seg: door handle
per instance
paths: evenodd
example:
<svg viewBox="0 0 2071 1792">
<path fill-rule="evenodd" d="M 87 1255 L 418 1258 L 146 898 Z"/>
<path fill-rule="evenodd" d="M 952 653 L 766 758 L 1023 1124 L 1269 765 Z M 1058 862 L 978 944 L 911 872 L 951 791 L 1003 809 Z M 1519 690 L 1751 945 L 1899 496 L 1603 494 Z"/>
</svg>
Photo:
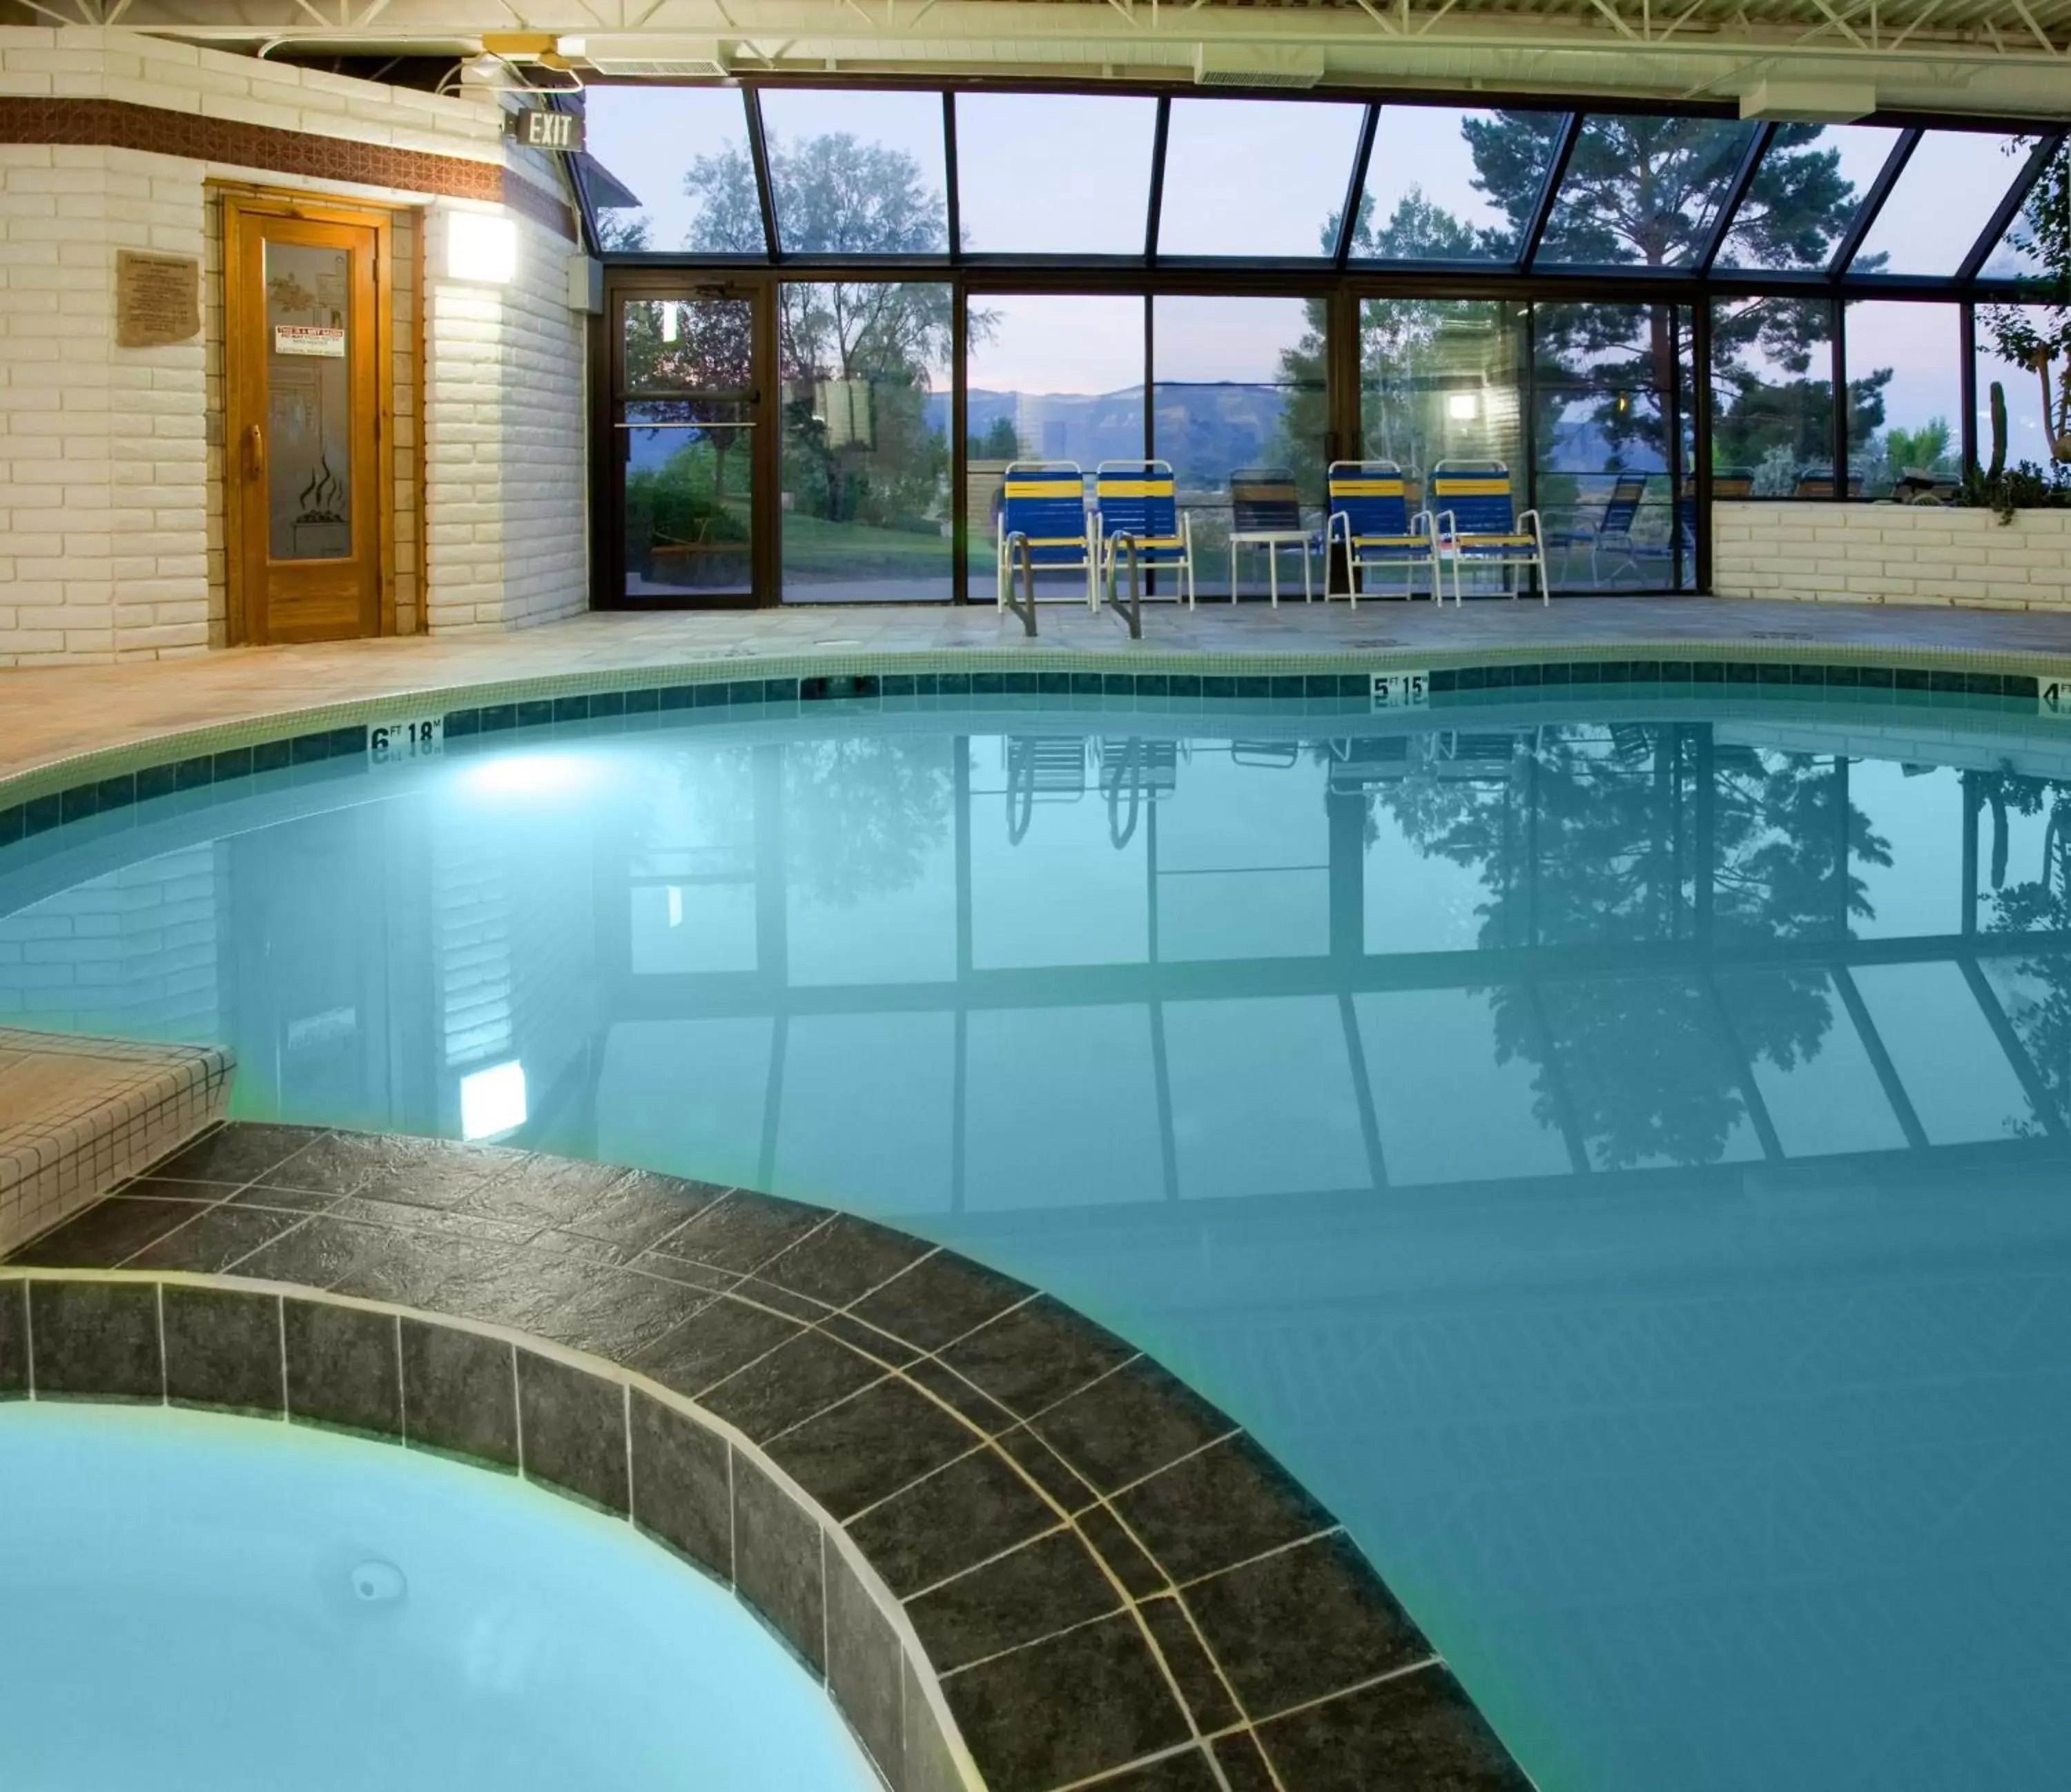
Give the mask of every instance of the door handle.
<svg viewBox="0 0 2071 1792">
<path fill-rule="evenodd" d="M 264 464 L 264 447 L 261 428 L 256 423 L 249 426 L 245 436 L 245 473 L 248 478 L 257 478 L 260 475 Z"/>
</svg>

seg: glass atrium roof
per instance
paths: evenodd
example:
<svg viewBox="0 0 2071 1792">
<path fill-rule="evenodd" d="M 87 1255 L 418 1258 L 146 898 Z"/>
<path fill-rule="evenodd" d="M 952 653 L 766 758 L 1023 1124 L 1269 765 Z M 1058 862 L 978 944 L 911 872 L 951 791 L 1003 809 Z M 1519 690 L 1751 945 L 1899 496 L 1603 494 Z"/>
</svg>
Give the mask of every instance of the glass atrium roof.
<svg viewBox="0 0 2071 1792">
<path fill-rule="evenodd" d="M 1304 98 L 1001 92 L 785 86 L 727 88 L 603 84 L 586 92 L 593 158 L 640 199 L 593 179 L 588 199 L 601 248 L 694 257 L 934 262 L 1068 259 L 1258 267 L 1443 265 L 1540 273 L 1941 281 L 2017 278 L 2029 270 L 2003 241 L 2039 164 L 2040 138 L 1992 130 L 1868 125 L 1762 124 L 1715 115 L 1560 112 Z M 841 218 L 816 215 L 816 161 L 842 170 Z"/>
</svg>

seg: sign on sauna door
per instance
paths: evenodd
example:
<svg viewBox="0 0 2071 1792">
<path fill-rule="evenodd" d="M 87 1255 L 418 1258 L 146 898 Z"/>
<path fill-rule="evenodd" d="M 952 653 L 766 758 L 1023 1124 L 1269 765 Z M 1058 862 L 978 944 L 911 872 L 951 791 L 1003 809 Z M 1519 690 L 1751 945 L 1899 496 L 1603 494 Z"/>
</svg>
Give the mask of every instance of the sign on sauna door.
<svg viewBox="0 0 2071 1792">
<path fill-rule="evenodd" d="M 227 471 L 232 513 L 230 572 L 233 638 L 255 642 L 316 641 L 376 634 L 381 627 L 385 476 L 379 464 L 386 302 L 384 220 L 361 214 L 288 212 L 226 201 Z"/>
</svg>

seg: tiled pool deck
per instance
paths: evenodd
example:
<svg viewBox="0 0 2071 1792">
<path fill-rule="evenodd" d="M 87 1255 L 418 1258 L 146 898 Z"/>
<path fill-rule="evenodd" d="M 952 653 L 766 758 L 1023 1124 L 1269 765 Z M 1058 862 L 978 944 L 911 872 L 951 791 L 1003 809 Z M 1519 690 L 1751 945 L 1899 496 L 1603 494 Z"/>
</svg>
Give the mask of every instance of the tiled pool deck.
<svg viewBox="0 0 2071 1792">
<path fill-rule="evenodd" d="M 1440 1658 L 1339 1527 L 1232 1422 L 1126 1343 L 1043 1294 L 906 1233 L 810 1206 L 648 1174 L 507 1150 L 313 1129 L 230 1124 L 23 1250 L 0 1274 L 0 1399 L 97 1397 L 228 1407 L 273 1419 L 335 1425 L 512 1470 L 620 1515 L 736 1589 L 824 1680 L 896 1792 L 1492 1792 L 1529 1791 Z"/>
<path fill-rule="evenodd" d="M 1486 650 L 1544 653 L 1711 650 L 1744 644 L 1753 651 L 1805 654 L 1807 649 L 2071 658 L 2071 615 L 1914 607 L 1803 605 L 1687 597 L 1567 599 L 1550 605 L 1486 601 L 1457 609 L 1383 600 L 1350 606 L 1206 603 L 1191 613 L 1161 604 L 1147 608 L 1142 641 L 1131 642 L 1114 617 L 1060 604 L 1042 610 L 1040 638 L 1027 640 L 1018 621 L 988 607 L 883 606 L 582 616 L 519 634 L 429 638 L 235 650 L 179 661 L 85 667 L 0 670 L 0 778 L 72 756 L 174 732 L 361 699 L 564 675 L 819 655 L 848 662 L 919 654 L 1085 655 L 1153 666 L 1175 654 L 1270 659 L 1343 654 L 1462 656 Z"/>
</svg>

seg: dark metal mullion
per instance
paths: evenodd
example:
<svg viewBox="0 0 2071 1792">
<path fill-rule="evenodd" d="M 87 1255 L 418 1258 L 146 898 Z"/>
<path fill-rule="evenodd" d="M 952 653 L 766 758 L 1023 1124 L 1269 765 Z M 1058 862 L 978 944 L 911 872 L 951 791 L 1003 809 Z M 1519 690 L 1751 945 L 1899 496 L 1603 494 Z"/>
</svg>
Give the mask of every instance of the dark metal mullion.
<svg viewBox="0 0 2071 1792">
<path fill-rule="evenodd" d="M 1967 297 L 1958 306 L 1960 404 L 1962 408 L 1960 444 L 1961 465 L 1966 476 L 1979 467 L 1977 416 L 1977 349 L 1975 306 Z"/>
<path fill-rule="evenodd" d="M 2053 1138 L 2062 1140 L 2068 1134 L 2065 1118 L 2028 1052 L 2014 1030 L 2003 1008 L 1975 958 L 1966 954 L 1958 962 L 1971 990 L 2040 1123 Z"/>
<path fill-rule="evenodd" d="M 969 552 L 970 528 L 968 480 L 968 295 L 961 280 L 951 281 L 951 410 L 952 603 L 969 603 Z"/>
<path fill-rule="evenodd" d="M 1570 113 L 1533 213 L 1515 267 L 1516 272 L 1528 273 L 1532 269 L 1583 125 L 1585 114 L 1578 112 Z"/>
<path fill-rule="evenodd" d="M 1342 273 L 1349 260 L 1381 110 L 1377 105 L 1366 108 L 1341 218 L 1338 240 L 1332 257 L 1334 267 Z"/>
<path fill-rule="evenodd" d="M 1833 965 L 1829 973 L 1869 1057 L 1884 1093 L 1911 1148 L 1925 1150 L 1929 1143 L 1924 1130 L 1847 966 Z"/>
<path fill-rule="evenodd" d="M 1856 216 L 1836 245 L 1825 273 L 1831 281 L 1843 277 L 1924 133 L 1914 129 L 1902 133 L 1864 197 Z"/>
<path fill-rule="evenodd" d="M 1772 122 L 1761 125 L 1755 133 L 1720 208 L 1710 239 L 1693 270 L 1700 277 L 1708 273 L 1720 252 L 1757 173 L 1760 164 L 1773 141 L 1778 127 Z"/>
<path fill-rule="evenodd" d="M 1994 210 L 1975 244 L 1958 266 L 1954 278 L 1965 285 L 1975 280 L 1987 259 L 2016 219 L 2050 160 L 2066 141 L 2064 133 L 2045 134 Z"/>
<path fill-rule="evenodd" d="M 1706 297 L 1692 307 L 1692 390 L 1691 395 L 1694 424 L 1695 461 L 1692 474 L 1695 536 L 1693 589 L 1699 593 L 1709 593 L 1712 583 L 1712 518 L 1713 492 L 1711 447 L 1712 425 L 1712 302 Z"/>
<path fill-rule="evenodd" d="M 1339 1005 L 1361 1134 L 1372 1187 L 1377 1190 L 1388 1187 L 1384 1148 L 1378 1126 L 1377 1115 L 1353 998 L 1349 992 L 1339 994 Z"/>
<path fill-rule="evenodd" d="M 946 215 L 949 258 L 953 265 L 962 260 L 959 165 L 954 92 L 946 90 L 942 94 Z"/>
<path fill-rule="evenodd" d="M 783 259 L 776 210 L 773 178 L 757 88 L 745 84 L 741 89 L 746 117 L 751 159 L 763 221 L 766 252 L 773 264 Z"/>
<path fill-rule="evenodd" d="M 1836 297 L 1830 301 L 1830 318 L 1832 410 L 1830 423 L 1831 448 L 1833 459 L 1831 498 L 1835 502 L 1845 501 L 1847 491 L 1848 415 L 1851 406 L 1851 395 L 1847 379 L 1846 322 L 1847 301 Z"/>
<path fill-rule="evenodd" d="M 1700 979 L 1720 1036 L 1720 1044 L 1729 1054 L 1749 1116 L 1766 1158 L 1772 1162 L 1783 1161 L 1786 1155 L 1755 1078 L 1753 1063 L 1713 974 L 1708 970 Z"/>
<path fill-rule="evenodd" d="M 1171 101 L 1169 96 L 1161 96 L 1157 101 L 1150 174 L 1144 256 L 1146 264 L 1156 264 L 1162 211 L 1162 201 L 1166 167 Z"/>
</svg>

